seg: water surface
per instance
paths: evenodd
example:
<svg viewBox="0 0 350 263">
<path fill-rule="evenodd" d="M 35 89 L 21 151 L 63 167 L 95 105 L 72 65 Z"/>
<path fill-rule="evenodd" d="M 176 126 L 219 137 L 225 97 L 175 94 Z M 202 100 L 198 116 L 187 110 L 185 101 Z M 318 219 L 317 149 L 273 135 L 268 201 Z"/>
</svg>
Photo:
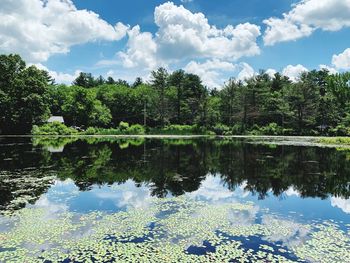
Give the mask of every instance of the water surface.
<svg viewBox="0 0 350 263">
<path fill-rule="evenodd" d="M 157 139 L 69 138 L 18 138 L 0 138 L 0 262 L 234 262 L 350 262 L 350 150 L 331 148 L 251 143 L 244 139 Z"/>
</svg>

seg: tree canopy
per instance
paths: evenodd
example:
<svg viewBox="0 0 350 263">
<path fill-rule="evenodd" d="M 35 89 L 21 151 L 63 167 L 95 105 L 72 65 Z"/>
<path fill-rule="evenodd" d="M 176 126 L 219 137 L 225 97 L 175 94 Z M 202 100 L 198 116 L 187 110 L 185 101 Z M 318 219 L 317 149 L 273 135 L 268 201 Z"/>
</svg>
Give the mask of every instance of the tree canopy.
<svg viewBox="0 0 350 263">
<path fill-rule="evenodd" d="M 244 134 L 251 133 L 297 135 L 350 135 L 350 73 L 331 74 L 326 70 L 316 70 L 303 73 L 296 82 L 278 73 L 272 76 L 262 72 L 242 82 L 233 78 L 217 89 L 210 89 L 203 84 L 199 76 L 180 70 L 169 72 L 163 68 L 152 71 L 150 81 L 146 82 L 137 77 L 132 85 L 124 80 L 114 80 L 111 76 L 106 79 L 101 76 L 96 78 L 89 73 L 82 73 L 73 81 L 72 85 L 57 85 L 47 72 L 33 66 L 27 67 L 25 62 L 17 55 L 0 55 L 0 133 L 29 133 L 32 126 L 44 123 L 50 115 L 63 116 L 68 126 L 114 128 L 122 121 L 132 124 L 143 124 L 146 117 L 148 127 L 163 127 L 167 125 L 194 125 L 215 131 L 220 134 Z"/>
</svg>

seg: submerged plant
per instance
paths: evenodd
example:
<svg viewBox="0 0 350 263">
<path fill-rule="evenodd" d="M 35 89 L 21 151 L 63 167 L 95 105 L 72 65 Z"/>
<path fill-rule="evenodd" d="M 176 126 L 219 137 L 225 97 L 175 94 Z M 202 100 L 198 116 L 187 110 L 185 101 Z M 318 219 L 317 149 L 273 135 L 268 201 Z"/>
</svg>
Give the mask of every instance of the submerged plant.
<svg viewBox="0 0 350 263">
<path fill-rule="evenodd" d="M 87 214 L 80 214 L 71 212 L 49 213 L 43 208 L 26 208 L 9 218 L 14 226 L 9 231 L 0 233 L 0 262 L 62 262 L 66 261 L 77 262 L 109 262 L 115 260 L 119 262 L 302 262 L 310 261 L 323 262 L 345 262 L 350 258 L 349 235 L 334 225 L 325 224 L 307 225 L 280 218 L 267 214 L 260 224 L 255 222 L 257 208 L 251 203 L 236 203 L 212 204 L 183 197 L 152 200 L 149 206 L 110 214 L 99 212 L 91 212 Z M 294 243 L 289 241 L 300 239 L 300 232 L 306 232 L 308 238 L 300 243 Z M 258 248 L 249 248 L 244 244 L 251 241 L 251 239 L 258 240 Z M 251 220 L 240 220 L 242 214 L 250 216 Z"/>
</svg>

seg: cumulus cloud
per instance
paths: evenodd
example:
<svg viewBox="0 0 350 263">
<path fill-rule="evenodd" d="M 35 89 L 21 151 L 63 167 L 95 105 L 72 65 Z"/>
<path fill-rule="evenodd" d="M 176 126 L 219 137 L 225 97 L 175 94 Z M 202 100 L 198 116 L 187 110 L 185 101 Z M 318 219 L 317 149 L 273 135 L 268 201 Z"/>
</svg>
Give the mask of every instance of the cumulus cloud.
<svg viewBox="0 0 350 263">
<path fill-rule="evenodd" d="M 284 19 L 272 18 L 263 21 L 268 27 L 265 33 L 264 38 L 264 43 L 267 45 L 274 45 L 275 43 L 299 39 L 299 38 L 308 36 L 312 34 L 313 30 L 312 28 L 306 25 L 298 25 L 293 23 L 290 19 L 285 17 Z"/>
<path fill-rule="evenodd" d="M 35 64 L 34 65 L 39 69 L 47 71 L 52 78 L 54 78 L 56 83 L 61 84 L 70 84 L 79 76 L 80 72 L 82 72 L 81 70 L 77 70 L 72 74 L 59 72 L 48 69 L 47 67 L 39 63 Z"/>
<path fill-rule="evenodd" d="M 344 213 L 350 214 L 350 202 L 349 198 L 348 200 L 342 198 L 336 197 L 332 197 L 331 200 L 331 204 L 333 207 L 337 207 L 341 209 Z"/>
<path fill-rule="evenodd" d="M 244 81 L 256 75 L 256 73 L 252 67 L 249 64 L 245 63 L 241 63 L 240 66 L 241 69 L 237 77 L 237 81 L 238 80 Z"/>
<path fill-rule="evenodd" d="M 344 52 L 337 55 L 334 55 L 332 59 L 332 64 L 338 69 L 350 69 L 350 48 L 349 48 L 344 51 Z"/>
<path fill-rule="evenodd" d="M 184 68 L 185 71 L 200 76 L 204 84 L 209 87 L 220 87 L 227 79 L 226 75 L 234 72 L 237 66 L 232 63 L 215 59 L 212 60 L 208 60 L 204 63 L 200 63 L 193 61 L 189 62 Z"/>
<path fill-rule="evenodd" d="M 268 69 L 264 72 L 272 78 L 274 78 L 276 73 L 278 72 L 274 69 Z"/>
<path fill-rule="evenodd" d="M 151 194 L 149 188 L 143 185 L 140 187 L 136 187 L 134 182 L 132 180 L 128 180 L 122 185 L 115 184 L 111 187 L 113 191 L 101 191 L 97 190 L 93 191 L 97 199 L 105 199 L 113 201 L 118 208 L 125 208 L 129 209 L 142 208 L 148 207 L 150 204 L 152 199 Z"/>
<path fill-rule="evenodd" d="M 255 40 L 261 35 L 259 26 L 250 23 L 240 24 L 236 26 L 230 25 L 220 30 L 214 26 L 209 24 L 208 20 L 203 13 L 193 13 L 182 6 L 178 6 L 171 2 L 167 2 L 160 5 L 155 8 L 154 17 L 158 30 L 154 36 L 148 32 L 140 32 L 140 27 L 137 26 L 128 31 L 129 37 L 128 46 L 126 52 L 120 52 L 119 55 L 126 67 L 144 67 L 151 68 L 162 62 L 180 61 L 186 59 L 202 58 L 213 59 L 236 60 L 242 57 L 258 55 L 261 52 Z"/>
<path fill-rule="evenodd" d="M 273 45 L 279 42 L 294 40 L 311 35 L 315 30 L 319 29 L 327 31 L 337 31 L 345 27 L 350 27 L 350 0 L 303 0 L 293 6 L 293 8 L 288 13 L 284 13 L 282 18 L 278 18 L 272 17 L 263 21 L 267 25 L 267 29 L 264 35 L 264 41 L 266 45 Z"/>
<path fill-rule="evenodd" d="M 321 64 L 323 65 L 319 65 L 319 69 L 322 70 L 323 70 L 323 69 L 328 71 L 330 75 L 331 74 L 333 75 L 338 73 L 338 71 L 333 67 L 332 67 L 325 65 Z"/>
<path fill-rule="evenodd" d="M 129 39 L 127 45 L 127 51 L 118 53 L 123 62 L 123 66 L 127 68 L 133 68 L 138 67 L 143 68 L 152 69 L 159 65 L 156 58 L 157 46 L 152 34 L 148 32 L 140 32 L 140 26 L 136 26 L 129 30 L 128 33 Z"/>
<path fill-rule="evenodd" d="M 308 69 L 303 66 L 299 64 L 297 65 L 289 65 L 283 69 L 282 74 L 284 76 L 285 76 L 289 77 L 291 81 L 295 82 L 299 79 L 301 74 L 308 71 Z"/>
<path fill-rule="evenodd" d="M 200 76 L 202 80 L 205 85 L 211 88 L 219 88 L 230 78 L 236 76 L 236 80 L 244 81 L 256 75 L 255 71 L 249 64 L 242 62 L 244 63 L 235 64 L 217 59 L 211 59 L 213 60 L 208 60 L 202 63 L 197 62 L 193 61 L 189 62 L 184 68 L 185 71 Z"/>
<path fill-rule="evenodd" d="M 299 191 L 295 190 L 294 187 L 293 188 L 292 186 L 288 188 L 286 192 L 285 190 L 285 194 L 290 197 L 291 196 L 295 196 L 299 197 L 300 195 Z"/>
<path fill-rule="evenodd" d="M 128 27 L 120 23 L 114 26 L 101 19 L 98 14 L 87 10 L 78 10 L 71 0 L 2 0 L 0 7 L 0 51 L 7 53 L 19 53 L 27 60 L 31 62 L 41 62 L 46 61 L 52 54 L 60 54 L 69 52 L 71 46 L 99 40 L 113 41 L 118 40 L 125 36 Z"/>
</svg>

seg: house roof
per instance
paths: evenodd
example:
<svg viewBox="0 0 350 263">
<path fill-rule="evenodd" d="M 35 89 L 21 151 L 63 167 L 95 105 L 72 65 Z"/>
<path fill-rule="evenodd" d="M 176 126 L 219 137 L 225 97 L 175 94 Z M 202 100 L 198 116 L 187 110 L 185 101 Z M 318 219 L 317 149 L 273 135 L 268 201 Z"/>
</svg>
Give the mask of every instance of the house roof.
<svg viewBox="0 0 350 263">
<path fill-rule="evenodd" d="M 61 116 L 51 116 L 48 120 L 47 122 L 51 123 L 53 122 L 57 122 L 64 123 L 64 118 Z"/>
</svg>

